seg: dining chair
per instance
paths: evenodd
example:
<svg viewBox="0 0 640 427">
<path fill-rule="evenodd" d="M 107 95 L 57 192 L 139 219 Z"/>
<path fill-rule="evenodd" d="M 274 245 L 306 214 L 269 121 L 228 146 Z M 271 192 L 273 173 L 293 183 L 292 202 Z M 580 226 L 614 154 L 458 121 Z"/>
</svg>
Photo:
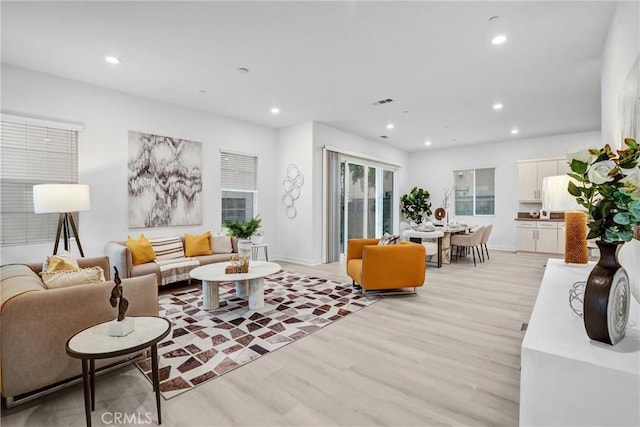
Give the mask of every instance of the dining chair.
<svg viewBox="0 0 640 427">
<path fill-rule="evenodd" d="M 487 259 L 490 259 L 488 250 L 487 245 L 490 235 L 492 231 L 493 224 L 489 224 L 485 226 L 483 234 L 481 241 L 481 245 L 480 248 L 482 255 L 484 261 L 484 254 L 486 252 Z M 484 252 L 483 251 L 482 253 L 483 249 L 484 247 Z"/>
<path fill-rule="evenodd" d="M 478 247 L 481 245 L 481 241 L 484 234 L 484 226 L 480 226 L 475 232 L 466 234 L 451 234 L 451 245 L 457 246 L 459 249 L 463 249 L 466 254 L 470 249 L 473 256 L 474 266 L 476 266 L 476 252 L 478 255 L 478 261 L 482 261 Z"/>
</svg>

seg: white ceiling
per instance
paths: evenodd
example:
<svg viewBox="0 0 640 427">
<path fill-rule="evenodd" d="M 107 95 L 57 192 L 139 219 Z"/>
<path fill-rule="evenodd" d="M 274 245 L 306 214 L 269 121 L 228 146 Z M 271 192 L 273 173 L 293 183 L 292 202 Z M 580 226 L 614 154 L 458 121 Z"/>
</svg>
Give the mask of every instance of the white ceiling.
<svg viewBox="0 0 640 427">
<path fill-rule="evenodd" d="M 602 53 L 614 6 L 613 2 L 540 1 L 520 2 L 353 2 L 13 2 L 1 1 L 2 61 L 13 65 L 276 128 L 314 120 L 381 142 L 380 135 L 388 135 L 385 143 L 410 151 L 600 129 L 600 70 Z M 508 42 L 494 47 L 490 41 L 496 33 L 506 33 Z M 104 62 L 105 55 L 119 56 L 121 63 L 115 66 Z M 498 100 L 504 104 L 504 110 L 494 113 L 491 105 Z M 374 106 L 373 101 L 391 98 L 393 103 Z M 274 105 L 282 111 L 277 117 L 269 112 Z M 514 125 L 520 129 L 520 135 L 509 134 Z M 238 73 L 239 66 L 249 68 L 249 74 Z M 423 146 L 426 140 L 433 141 L 430 148 Z M 387 131 L 389 121 L 396 127 Z"/>
</svg>

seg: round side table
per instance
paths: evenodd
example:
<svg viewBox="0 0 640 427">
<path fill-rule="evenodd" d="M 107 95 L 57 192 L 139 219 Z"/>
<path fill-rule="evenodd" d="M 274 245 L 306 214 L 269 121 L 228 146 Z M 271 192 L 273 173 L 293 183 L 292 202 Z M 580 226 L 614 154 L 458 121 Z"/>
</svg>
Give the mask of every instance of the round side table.
<svg viewBox="0 0 640 427">
<path fill-rule="evenodd" d="M 151 349 L 153 387 L 156 395 L 156 401 L 158 420 L 158 424 L 161 424 L 161 412 L 158 365 L 157 344 L 168 335 L 171 329 L 171 323 L 165 318 L 150 316 L 143 316 L 139 317 L 129 317 L 135 321 L 133 332 L 121 337 L 107 335 L 110 321 L 101 323 L 78 332 L 69 339 L 66 344 L 66 353 L 73 358 L 81 359 L 82 364 L 86 421 L 87 426 L 91 427 L 91 413 L 95 408 L 95 360 L 121 356 L 137 352 L 147 348 Z"/>
</svg>

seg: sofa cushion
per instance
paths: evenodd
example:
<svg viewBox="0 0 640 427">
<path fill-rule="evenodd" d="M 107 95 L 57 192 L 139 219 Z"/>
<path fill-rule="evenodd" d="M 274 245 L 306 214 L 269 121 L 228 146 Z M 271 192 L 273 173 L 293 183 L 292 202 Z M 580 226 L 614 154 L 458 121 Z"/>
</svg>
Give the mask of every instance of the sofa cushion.
<svg viewBox="0 0 640 427">
<path fill-rule="evenodd" d="M 60 255 L 53 255 L 48 257 L 43 264 L 42 271 L 49 272 L 63 270 L 79 270 L 80 268 L 76 259 L 76 258 L 67 251 L 63 251 Z"/>
<path fill-rule="evenodd" d="M 213 254 L 231 253 L 233 252 L 233 248 L 232 244 L 231 237 L 227 235 L 212 235 L 211 238 L 211 243 Z"/>
<path fill-rule="evenodd" d="M 183 247 L 182 239 L 176 235 L 172 237 L 156 238 L 148 240 L 152 247 L 153 251 L 155 254 L 155 259 L 164 260 L 180 258 L 184 258 L 185 254 Z"/>
<path fill-rule="evenodd" d="M 53 289 L 66 287 L 90 283 L 102 282 L 105 281 L 104 272 L 102 268 L 98 266 L 95 266 L 74 271 L 70 270 L 64 270 L 49 272 L 45 272 L 41 273 L 42 279 L 45 285 L 49 289 Z"/>
<path fill-rule="evenodd" d="M 129 248 L 132 256 L 132 263 L 135 265 L 144 264 L 152 261 L 156 259 L 156 255 L 150 242 L 146 238 L 142 233 L 136 241 L 128 235 L 126 246 Z"/>
<path fill-rule="evenodd" d="M 224 253 L 220 254 L 216 254 L 200 256 L 194 258 L 199 261 L 200 265 L 205 265 L 213 263 L 223 262 L 230 261 L 232 256 L 236 254 L 233 253 Z"/>
<path fill-rule="evenodd" d="M 210 230 L 204 233 L 199 235 L 193 235 L 186 232 L 184 241 L 185 245 L 185 253 L 187 257 L 191 257 L 205 255 L 209 255 L 213 254 L 210 241 L 211 234 Z"/>
<path fill-rule="evenodd" d="M 29 266 L 22 264 L 12 264 L 0 266 L 0 310 L 10 299 L 27 292 L 45 290 L 43 282 L 33 270 Z"/>
</svg>

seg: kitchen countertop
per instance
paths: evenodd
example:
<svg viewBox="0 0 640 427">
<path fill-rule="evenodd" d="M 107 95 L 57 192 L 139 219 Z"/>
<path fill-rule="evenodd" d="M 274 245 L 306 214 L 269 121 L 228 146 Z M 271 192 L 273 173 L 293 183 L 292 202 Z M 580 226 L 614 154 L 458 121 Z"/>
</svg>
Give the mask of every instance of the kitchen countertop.
<svg viewBox="0 0 640 427">
<path fill-rule="evenodd" d="M 536 221 L 555 222 L 564 222 L 564 219 L 542 219 L 536 218 L 538 219 L 532 218 L 515 218 L 515 221 Z"/>
</svg>

